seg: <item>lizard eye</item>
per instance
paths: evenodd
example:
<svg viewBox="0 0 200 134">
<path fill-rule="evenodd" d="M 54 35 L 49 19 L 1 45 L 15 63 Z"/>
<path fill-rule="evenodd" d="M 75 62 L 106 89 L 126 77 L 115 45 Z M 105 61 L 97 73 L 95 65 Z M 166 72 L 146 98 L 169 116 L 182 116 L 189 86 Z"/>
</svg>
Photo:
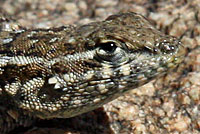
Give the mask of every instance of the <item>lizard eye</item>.
<svg viewBox="0 0 200 134">
<path fill-rule="evenodd" d="M 113 51 L 115 51 L 117 47 L 115 43 L 116 42 L 106 42 L 108 43 L 103 43 L 99 44 L 100 48 L 100 51 L 103 51 L 110 54 L 113 53 L 115 52 Z"/>
<path fill-rule="evenodd" d="M 99 60 L 106 62 L 112 62 L 112 64 L 116 64 L 120 62 L 122 62 L 123 58 L 124 60 L 125 55 L 126 55 L 124 50 L 120 47 L 117 46 L 120 44 L 117 45 L 118 42 L 111 41 L 107 42 L 98 44 L 98 47 L 96 53 L 97 51 L 97 56 L 95 57 Z"/>
</svg>

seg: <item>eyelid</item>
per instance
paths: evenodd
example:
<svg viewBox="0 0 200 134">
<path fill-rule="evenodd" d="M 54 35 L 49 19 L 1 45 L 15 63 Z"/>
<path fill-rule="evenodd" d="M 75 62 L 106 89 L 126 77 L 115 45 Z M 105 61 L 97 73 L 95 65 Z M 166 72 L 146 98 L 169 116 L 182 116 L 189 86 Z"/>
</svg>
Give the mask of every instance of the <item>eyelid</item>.
<svg viewBox="0 0 200 134">
<path fill-rule="evenodd" d="M 105 43 L 114 42 L 117 47 L 120 47 L 119 43 L 120 45 L 120 42 L 112 39 L 105 39 L 107 40 L 102 40 L 98 43 Z"/>
</svg>

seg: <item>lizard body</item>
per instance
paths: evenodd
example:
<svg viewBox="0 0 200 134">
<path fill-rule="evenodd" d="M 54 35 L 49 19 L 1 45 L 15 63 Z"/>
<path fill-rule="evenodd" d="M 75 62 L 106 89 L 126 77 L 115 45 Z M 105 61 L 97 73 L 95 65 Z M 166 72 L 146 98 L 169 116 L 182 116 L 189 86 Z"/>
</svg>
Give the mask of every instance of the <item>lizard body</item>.
<svg viewBox="0 0 200 134">
<path fill-rule="evenodd" d="M 146 18 L 135 13 L 122 13 L 108 17 L 105 21 L 90 23 L 86 25 L 74 27 L 70 26 L 46 29 L 30 29 L 20 28 L 16 29 L 6 28 L 5 24 L 1 23 L 0 40 L 0 125 L 0 132 L 5 133 L 20 125 L 27 126 L 36 118 L 46 119 L 57 118 L 68 118 L 93 110 L 114 99 L 131 89 L 139 87 L 177 67 L 183 60 L 187 52 L 182 43 L 174 37 L 162 33 L 153 27 Z"/>
</svg>

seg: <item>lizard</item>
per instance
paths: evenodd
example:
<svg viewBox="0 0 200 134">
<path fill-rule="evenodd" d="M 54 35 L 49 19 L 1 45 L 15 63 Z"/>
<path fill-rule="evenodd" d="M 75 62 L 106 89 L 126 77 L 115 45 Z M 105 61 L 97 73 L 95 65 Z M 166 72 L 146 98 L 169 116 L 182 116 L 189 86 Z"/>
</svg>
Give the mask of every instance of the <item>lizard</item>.
<svg viewBox="0 0 200 134">
<path fill-rule="evenodd" d="M 70 118 L 95 109 L 115 99 L 130 90 L 141 86 L 159 77 L 176 68 L 184 59 L 187 53 L 186 47 L 182 44 L 180 40 L 170 35 L 166 35 L 158 30 L 150 23 L 148 19 L 141 15 L 133 12 L 114 14 L 103 21 L 95 22 L 80 26 L 71 26 L 73 25 L 44 29 L 29 29 L 22 27 L 18 27 L 12 28 L 9 21 L 5 18 L 1 16 L 0 43 L 0 133 L 6 133 L 19 126 L 28 126 L 37 118 L 41 119 L 64 118 Z"/>
</svg>

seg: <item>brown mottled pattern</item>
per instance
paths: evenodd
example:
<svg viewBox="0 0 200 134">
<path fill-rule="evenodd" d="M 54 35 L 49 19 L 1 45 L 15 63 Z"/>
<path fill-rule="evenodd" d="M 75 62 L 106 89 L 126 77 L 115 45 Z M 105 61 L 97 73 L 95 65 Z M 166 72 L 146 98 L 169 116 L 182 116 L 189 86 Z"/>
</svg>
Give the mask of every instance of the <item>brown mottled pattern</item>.
<svg viewBox="0 0 200 134">
<path fill-rule="evenodd" d="M 105 21 L 92 23 L 77 27 L 69 26 L 57 28 L 45 29 L 38 29 L 28 30 L 24 28 L 15 29 L 11 27 L 6 29 L 3 25 L 10 24 L 2 21 L 0 36 L 0 118 L 0 132 L 5 133 L 20 125 L 27 126 L 36 118 L 46 119 L 53 118 L 69 118 L 92 110 L 116 98 L 129 90 L 143 85 L 153 79 L 166 73 L 181 63 L 186 54 L 186 50 L 179 40 L 174 37 L 166 35 L 160 32 L 151 25 L 146 18 L 137 14 L 129 12 L 110 16 Z"/>
</svg>

